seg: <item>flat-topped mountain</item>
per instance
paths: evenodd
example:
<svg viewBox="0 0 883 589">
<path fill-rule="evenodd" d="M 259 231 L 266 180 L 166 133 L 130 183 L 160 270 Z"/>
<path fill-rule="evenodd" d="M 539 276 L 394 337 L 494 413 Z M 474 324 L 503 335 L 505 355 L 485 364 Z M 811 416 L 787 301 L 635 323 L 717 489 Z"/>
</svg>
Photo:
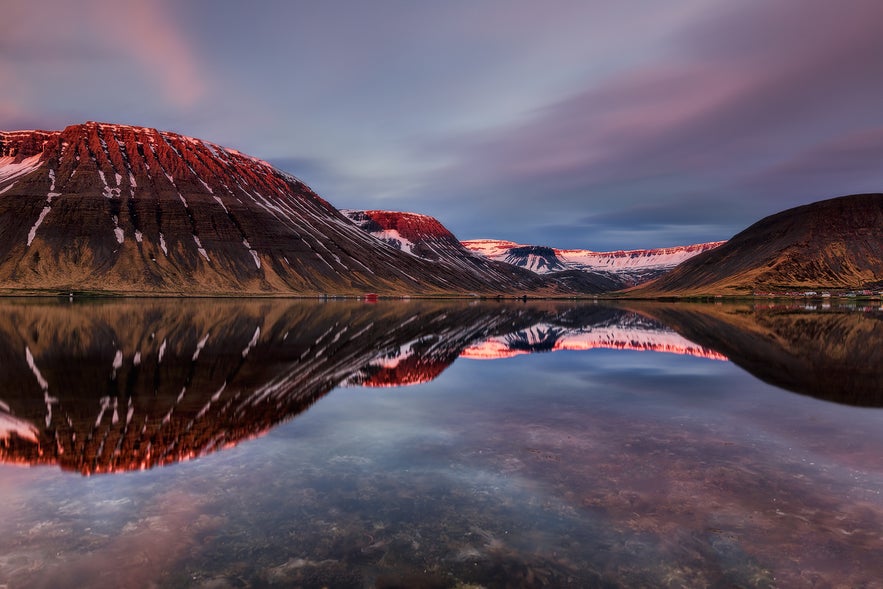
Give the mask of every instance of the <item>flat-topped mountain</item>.
<svg viewBox="0 0 883 589">
<path fill-rule="evenodd" d="M 0 132 L 0 292 L 101 291 L 123 293 L 227 294 L 359 294 L 370 291 L 382 294 L 513 293 L 552 293 L 558 288 L 541 278 L 515 268 L 498 267 L 492 275 L 465 267 L 449 268 L 392 248 L 361 230 L 299 180 L 274 168 L 265 162 L 209 142 L 153 129 L 90 122 L 60 131 Z"/>
<path fill-rule="evenodd" d="M 721 246 L 725 242 L 721 241 L 663 248 L 599 252 L 582 249 L 563 249 L 544 246 L 518 244 L 510 241 L 490 239 L 475 239 L 462 242 L 465 247 L 488 258 L 512 264 L 545 275 L 555 276 L 561 272 L 572 271 L 589 272 L 604 276 L 616 283 L 616 288 L 632 286 L 651 280 L 671 270 L 681 263 L 699 254 Z"/>
<path fill-rule="evenodd" d="M 722 246 L 686 261 L 671 272 L 630 292 L 639 296 L 720 294 L 725 295 L 751 294 L 756 291 L 781 291 L 826 288 L 833 289 L 852 289 L 877 288 L 883 279 L 883 194 L 860 194 L 830 199 L 790 209 L 765 218 L 739 233 Z"/>
</svg>

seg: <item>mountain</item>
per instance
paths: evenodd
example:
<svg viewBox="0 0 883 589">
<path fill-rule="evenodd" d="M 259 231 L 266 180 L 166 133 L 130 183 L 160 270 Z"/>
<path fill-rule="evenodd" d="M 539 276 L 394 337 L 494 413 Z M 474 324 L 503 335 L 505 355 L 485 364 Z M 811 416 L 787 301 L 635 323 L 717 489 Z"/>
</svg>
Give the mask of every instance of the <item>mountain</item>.
<svg viewBox="0 0 883 589">
<path fill-rule="evenodd" d="M 369 290 L 380 294 L 555 293 L 562 288 L 529 273 L 507 268 L 484 273 L 481 264 L 452 267 L 407 254 L 372 238 L 297 179 L 243 153 L 197 139 L 146 128 L 91 122 L 57 131 L 0 132 L 0 293 L 94 291 L 121 293 L 220 294 L 361 294 Z"/>
<path fill-rule="evenodd" d="M 186 305 L 163 299 L 136 302 L 120 301 L 66 305 L 41 302 L 0 301 L 0 460 L 11 463 L 57 465 L 66 470 L 92 474 L 151 468 L 200 456 L 246 441 L 299 414 L 339 385 L 394 386 L 432 380 L 470 344 L 527 326 L 550 315 L 547 311 L 491 302 L 410 301 L 406 303 L 368 305 L 351 301 L 251 300 L 194 300 Z"/>
<path fill-rule="evenodd" d="M 348 217 L 366 232 L 389 245 L 414 256 L 435 262 L 440 267 L 448 268 L 454 272 L 480 273 L 490 281 L 511 280 L 512 273 L 523 273 L 534 269 L 513 263 L 508 260 L 499 260 L 486 256 L 467 247 L 468 242 L 461 242 L 441 223 L 433 217 L 416 213 L 375 210 L 342 210 Z M 593 294 L 608 292 L 622 288 L 623 284 L 604 273 L 588 271 L 577 273 L 567 271 L 546 276 L 549 282 L 558 286 L 562 292 Z"/>
<path fill-rule="evenodd" d="M 794 290 L 875 288 L 883 278 L 883 194 L 860 194 L 830 199 L 790 209 L 765 218 L 736 235 L 724 245 L 688 260 L 657 280 L 629 292 L 639 296 L 682 295 L 742 295 L 760 291 L 784 292 Z"/>
<path fill-rule="evenodd" d="M 661 275 L 694 256 L 721 246 L 724 242 L 714 242 L 665 248 L 603 252 L 578 249 L 561 249 L 544 246 L 524 245 L 509 241 L 486 239 L 462 241 L 465 247 L 484 256 L 554 277 L 576 276 L 573 271 L 593 273 L 604 276 L 617 285 L 612 290 L 640 284 Z"/>
<path fill-rule="evenodd" d="M 831 307 L 827 309 L 805 308 L 801 305 L 715 305 L 682 303 L 674 304 L 643 303 L 638 301 L 628 304 L 631 308 L 668 326 L 697 344 L 715 350 L 758 378 L 775 386 L 828 401 L 858 406 L 883 407 L 883 370 L 879 351 L 883 345 L 883 312 L 877 307 L 865 309 Z"/>
</svg>

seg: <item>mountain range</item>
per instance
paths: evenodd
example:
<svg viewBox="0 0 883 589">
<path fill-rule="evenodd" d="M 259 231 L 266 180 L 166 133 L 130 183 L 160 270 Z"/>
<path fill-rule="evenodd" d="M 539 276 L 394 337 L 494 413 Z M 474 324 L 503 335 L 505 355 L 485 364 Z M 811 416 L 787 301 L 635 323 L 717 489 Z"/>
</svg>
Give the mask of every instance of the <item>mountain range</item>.
<svg viewBox="0 0 883 589">
<path fill-rule="evenodd" d="M 663 248 L 602 252 L 580 249 L 562 249 L 545 246 L 516 244 L 510 241 L 488 239 L 464 240 L 464 246 L 491 259 L 498 260 L 542 274 L 554 275 L 567 270 L 596 273 L 605 276 L 622 287 L 633 286 L 653 279 L 667 272 L 686 260 L 726 243 L 721 241 Z"/>
<path fill-rule="evenodd" d="M 7 292 L 97 291 L 127 294 L 151 293 L 248 295 L 263 294 L 361 294 L 370 291 L 386 294 L 513 293 L 560 294 L 563 290 L 552 281 L 512 266 L 489 261 L 454 269 L 390 248 L 360 229 L 298 179 L 252 157 L 201 140 L 151 129 L 90 122 L 54 131 L 0 132 L 0 289 Z"/>
<path fill-rule="evenodd" d="M 76 293 L 210 295 L 402 295 L 563 296 L 596 295 L 627 289 L 626 296 L 639 297 L 750 294 L 757 291 L 823 288 L 860 289 L 883 285 L 883 194 L 846 196 L 785 211 L 760 221 L 727 241 L 656 249 L 607 252 L 556 248 L 488 239 L 461 242 L 436 219 L 412 212 L 337 210 L 298 179 L 254 158 L 206 141 L 147 128 L 90 122 L 57 131 L 0 131 L 0 294 L 45 294 Z"/>
</svg>

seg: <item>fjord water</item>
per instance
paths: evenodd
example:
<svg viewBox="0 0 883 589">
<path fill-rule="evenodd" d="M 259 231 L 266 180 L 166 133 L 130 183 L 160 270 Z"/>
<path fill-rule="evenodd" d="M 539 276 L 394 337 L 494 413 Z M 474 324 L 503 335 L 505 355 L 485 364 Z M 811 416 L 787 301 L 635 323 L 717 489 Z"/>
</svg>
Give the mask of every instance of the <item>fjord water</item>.
<svg viewBox="0 0 883 589">
<path fill-rule="evenodd" d="M 75 304 L 11 301 L 0 303 L 0 581 L 10 587 L 264 587 L 878 587 L 883 576 L 883 314 L 877 305 L 813 309 L 795 305 L 633 305 L 627 308 L 588 303 L 406 302 L 347 302 L 150 300 Z"/>
</svg>

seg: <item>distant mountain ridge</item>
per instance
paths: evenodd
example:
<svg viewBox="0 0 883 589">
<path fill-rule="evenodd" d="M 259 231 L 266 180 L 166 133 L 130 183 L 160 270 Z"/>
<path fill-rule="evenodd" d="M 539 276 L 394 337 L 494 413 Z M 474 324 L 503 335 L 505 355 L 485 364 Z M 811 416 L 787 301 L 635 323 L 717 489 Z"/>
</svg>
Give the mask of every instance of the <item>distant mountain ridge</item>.
<svg viewBox="0 0 883 589">
<path fill-rule="evenodd" d="M 845 196 L 821 201 L 787 210 L 764 218 L 733 237 L 726 244 L 684 262 L 671 272 L 650 283 L 631 290 L 630 294 L 638 296 L 691 295 L 749 295 L 755 292 L 778 292 L 798 290 L 878 288 L 883 280 L 883 194 L 874 193 Z"/>
<path fill-rule="evenodd" d="M 417 213 L 380 210 L 343 210 L 342 212 L 367 233 L 389 245 L 414 256 L 435 262 L 453 269 L 460 268 L 474 271 L 478 268 L 482 273 L 496 272 L 505 267 L 535 273 L 531 268 L 523 268 L 506 260 L 500 260 L 488 257 L 469 248 L 435 218 Z M 614 291 L 625 285 L 618 280 L 612 279 L 606 274 L 589 271 L 575 272 L 564 272 L 545 275 L 544 278 L 555 284 L 564 292 L 596 294 Z"/>
<path fill-rule="evenodd" d="M 584 272 L 600 273 L 619 283 L 620 287 L 631 286 L 656 278 L 694 256 L 721 246 L 726 242 L 720 241 L 664 248 L 599 252 L 581 249 L 561 249 L 544 246 L 526 245 L 504 240 L 486 239 L 475 239 L 462 242 L 465 247 L 488 258 L 506 262 L 542 274 L 553 274 L 557 272 L 578 270 Z"/>
</svg>

